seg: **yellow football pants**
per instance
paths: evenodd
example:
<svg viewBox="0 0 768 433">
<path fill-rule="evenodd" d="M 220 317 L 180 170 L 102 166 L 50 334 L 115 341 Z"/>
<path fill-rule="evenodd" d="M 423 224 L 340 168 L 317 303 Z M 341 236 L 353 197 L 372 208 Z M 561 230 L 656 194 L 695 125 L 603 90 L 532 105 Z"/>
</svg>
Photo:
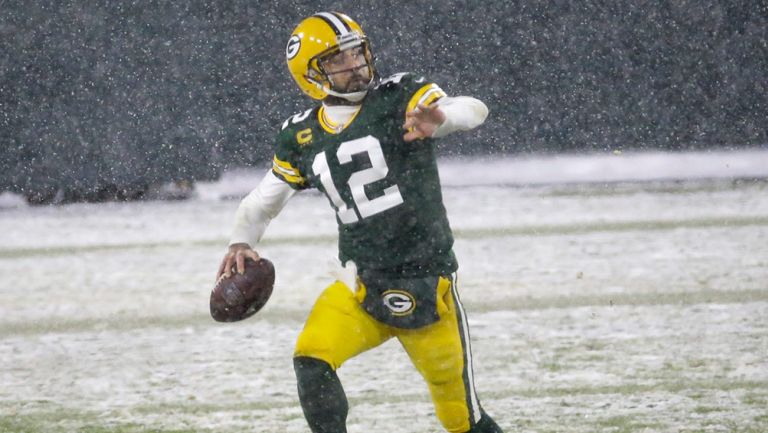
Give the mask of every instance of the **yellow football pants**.
<svg viewBox="0 0 768 433">
<path fill-rule="evenodd" d="M 446 278 L 440 278 L 437 289 L 439 322 L 417 329 L 401 329 L 388 326 L 374 319 L 360 305 L 364 292 L 364 286 L 355 294 L 343 283 L 338 281 L 326 288 L 317 300 L 297 341 L 295 356 L 304 356 L 323 360 L 336 370 L 347 360 L 384 342 L 393 337 L 399 340 L 416 368 L 427 382 L 438 418 L 446 430 L 452 433 L 465 433 L 481 418 L 480 409 L 474 388 L 467 321 L 456 291 L 454 276 L 453 281 Z"/>
</svg>

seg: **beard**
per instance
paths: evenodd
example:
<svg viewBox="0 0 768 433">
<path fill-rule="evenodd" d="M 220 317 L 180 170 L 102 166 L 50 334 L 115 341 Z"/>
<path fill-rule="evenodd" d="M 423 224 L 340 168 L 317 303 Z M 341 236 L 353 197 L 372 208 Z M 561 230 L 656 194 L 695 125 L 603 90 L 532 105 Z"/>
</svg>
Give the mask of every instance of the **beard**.
<svg viewBox="0 0 768 433">
<path fill-rule="evenodd" d="M 366 64 L 344 71 L 351 74 L 344 86 L 340 86 L 332 83 L 332 87 L 333 91 L 343 94 L 348 94 L 360 92 L 367 92 L 372 87 L 373 81 L 373 76 L 372 69 Z M 323 101 L 326 105 L 359 105 L 362 99 L 354 99 L 341 96 L 336 96 L 328 94 Z"/>
<path fill-rule="evenodd" d="M 368 65 L 363 65 L 352 71 L 353 75 L 352 76 L 343 88 L 339 88 L 338 91 L 345 93 L 349 93 L 367 90 L 372 79 Z"/>
</svg>

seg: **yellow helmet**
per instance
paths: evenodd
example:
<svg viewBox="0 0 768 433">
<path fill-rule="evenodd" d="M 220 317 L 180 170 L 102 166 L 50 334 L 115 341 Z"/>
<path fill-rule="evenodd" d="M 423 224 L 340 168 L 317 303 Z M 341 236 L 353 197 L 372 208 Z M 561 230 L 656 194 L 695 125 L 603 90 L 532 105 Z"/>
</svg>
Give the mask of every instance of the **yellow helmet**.
<svg viewBox="0 0 768 433">
<path fill-rule="evenodd" d="M 288 67 L 292 76 L 302 91 L 309 96 L 319 101 L 330 95 L 336 96 L 355 102 L 362 100 L 368 90 L 348 93 L 339 92 L 333 89 L 333 83 L 323 70 L 320 60 L 326 57 L 351 48 L 362 46 L 371 76 L 371 84 L 373 83 L 375 74 L 372 57 L 367 38 L 359 24 L 346 15 L 335 12 L 320 12 L 305 19 L 295 28 L 286 46 L 286 55 Z"/>
</svg>

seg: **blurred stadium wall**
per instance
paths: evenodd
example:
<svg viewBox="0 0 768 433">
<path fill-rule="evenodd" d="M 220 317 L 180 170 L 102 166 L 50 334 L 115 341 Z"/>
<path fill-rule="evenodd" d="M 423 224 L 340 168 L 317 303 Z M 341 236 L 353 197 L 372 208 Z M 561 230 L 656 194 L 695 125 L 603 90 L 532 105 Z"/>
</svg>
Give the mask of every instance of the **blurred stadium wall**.
<svg viewBox="0 0 768 433">
<path fill-rule="evenodd" d="M 277 128 L 286 117 L 313 104 L 295 89 L 284 63 L 284 46 L 294 25 L 318 8 L 315 1 L 76 1 L 4 0 L 0 4 L 0 190 L 22 193 L 35 202 L 142 197 L 152 184 L 214 179 L 229 166 L 267 165 Z M 415 2 L 369 1 L 329 1 L 324 9 L 346 12 L 363 25 L 372 41 L 381 75 L 413 70 L 440 84 L 450 94 L 470 94 L 485 100 L 492 112 L 487 124 L 473 135 L 447 137 L 440 149 L 445 154 L 600 151 L 618 149 L 699 149 L 762 146 L 768 141 L 768 6 L 761 0 L 482 1 L 430 0 Z"/>
</svg>

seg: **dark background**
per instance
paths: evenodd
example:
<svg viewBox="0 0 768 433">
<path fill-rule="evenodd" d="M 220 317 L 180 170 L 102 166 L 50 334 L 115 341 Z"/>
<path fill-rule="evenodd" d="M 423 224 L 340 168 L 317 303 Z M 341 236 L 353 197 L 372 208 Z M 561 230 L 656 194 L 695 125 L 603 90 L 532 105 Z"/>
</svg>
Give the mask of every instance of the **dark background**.
<svg viewBox="0 0 768 433">
<path fill-rule="evenodd" d="M 141 197 L 150 184 L 213 179 L 230 166 L 265 165 L 272 155 L 273 138 L 283 119 L 314 104 L 300 93 L 284 66 L 284 46 L 293 28 L 304 17 L 320 10 L 342 10 L 360 23 L 370 38 L 382 76 L 406 70 L 424 74 L 452 95 L 470 94 L 486 102 L 492 113 L 484 126 L 470 135 L 457 134 L 442 141 L 442 154 L 589 152 L 622 149 L 702 149 L 762 146 L 768 142 L 768 8 L 765 1 L 706 0 L 524 1 L 483 1 L 433 0 L 413 2 L 355 1 L 328 2 L 290 1 L 8 1 L 0 1 L 0 190 L 22 193 L 35 202 Z"/>
</svg>

